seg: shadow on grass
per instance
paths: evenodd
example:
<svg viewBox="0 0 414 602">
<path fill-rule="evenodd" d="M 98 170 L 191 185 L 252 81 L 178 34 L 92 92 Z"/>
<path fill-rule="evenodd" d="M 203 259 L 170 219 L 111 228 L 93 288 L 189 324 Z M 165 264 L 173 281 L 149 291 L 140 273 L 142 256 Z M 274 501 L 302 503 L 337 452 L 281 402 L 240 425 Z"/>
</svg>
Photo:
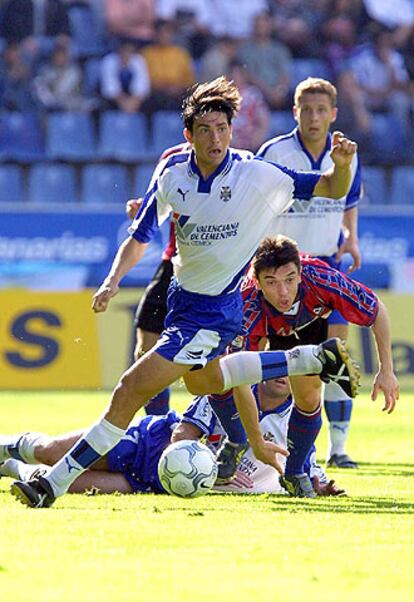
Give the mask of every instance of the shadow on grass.
<svg viewBox="0 0 414 602">
<path fill-rule="evenodd" d="M 324 513 L 371 514 L 402 515 L 414 515 L 414 503 L 410 502 L 396 501 L 389 498 L 375 497 L 369 497 L 359 498 L 352 497 L 348 498 L 317 498 L 313 500 L 289 499 L 282 498 L 269 500 L 272 511 L 293 513 L 297 512 Z"/>
<path fill-rule="evenodd" d="M 370 463 L 358 462 L 359 468 L 358 470 L 337 470 L 337 474 L 349 473 L 356 477 L 376 476 L 380 477 L 386 475 L 400 477 L 414 477 L 414 464 L 405 464 L 401 463 L 393 464 L 388 463 L 386 464 Z"/>
</svg>

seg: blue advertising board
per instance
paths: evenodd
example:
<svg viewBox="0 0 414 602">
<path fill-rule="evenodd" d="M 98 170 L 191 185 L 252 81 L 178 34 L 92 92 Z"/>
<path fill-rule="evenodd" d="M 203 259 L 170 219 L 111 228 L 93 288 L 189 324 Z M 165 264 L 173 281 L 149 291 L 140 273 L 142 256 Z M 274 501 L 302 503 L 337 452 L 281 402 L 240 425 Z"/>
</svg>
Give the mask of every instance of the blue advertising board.
<svg viewBox="0 0 414 602">
<path fill-rule="evenodd" d="M 106 276 L 119 245 L 128 235 L 127 229 L 130 223 L 121 209 L 117 211 L 104 213 L 84 210 L 65 212 L 9 212 L 0 214 L 0 287 L 23 287 L 43 289 L 75 289 L 98 286 Z M 166 224 L 150 244 L 141 263 L 130 272 L 124 280 L 125 286 L 145 286 L 151 278 L 160 258 L 168 236 L 168 225 Z"/>
</svg>

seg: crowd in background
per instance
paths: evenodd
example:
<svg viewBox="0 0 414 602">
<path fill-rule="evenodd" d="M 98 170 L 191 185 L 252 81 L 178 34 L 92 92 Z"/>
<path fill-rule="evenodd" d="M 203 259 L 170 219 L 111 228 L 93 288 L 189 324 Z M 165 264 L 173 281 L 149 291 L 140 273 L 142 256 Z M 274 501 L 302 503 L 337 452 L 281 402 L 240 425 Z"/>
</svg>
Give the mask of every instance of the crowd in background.
<svg viewBox="0 0 414 602">
<path fill-rule="evenodd" d="M 308 73 L 327 77 L 337 85 L 339 96 L 339 127 L 360 142 L 363 153 L 370 138 L 373 117 L 377 114 L 393 115 L 401 130 L 403 143 L 410 143 L 413 120 L 414 80 L 414 1 L 408 0 L 254 0 L 0 0 L 0 110 L 47 113 L 51 111 L 84 111 L 99 115 L 102 110 L 115 109 L 130 113 L 141 112 L 150 119 L 155 110 L 179 110 L 183 93 L 191 84 L 224 74 L 237 81 L 244 98 L 243 108 L 235 129 L 234 145 L 255 150 L 269 134 L 269 120 L 272 112 L 290 110 L 296 76 L 295 67 L 304 59 L 313 59 L 319 73 Z"/>
</svg>

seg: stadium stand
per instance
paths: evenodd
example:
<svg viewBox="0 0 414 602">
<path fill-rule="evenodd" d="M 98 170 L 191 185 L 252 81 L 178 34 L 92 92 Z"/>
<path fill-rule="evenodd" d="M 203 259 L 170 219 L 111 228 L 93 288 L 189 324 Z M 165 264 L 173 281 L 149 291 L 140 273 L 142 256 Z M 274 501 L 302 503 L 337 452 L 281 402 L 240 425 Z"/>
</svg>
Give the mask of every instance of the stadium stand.
<svg viewBox="0 0 414 602">
<path fill-rule="evenodd" d="M 29 174 L 28 185 L 28 199 L 30 203 L 53 203 L 58 204 L 65 203 L 75 203 L 79 200 L 76 190 L 76 178 L 75 169 L 71 166 L 54 163 L 52 164 L 39 164 L 32 167 Z"/>
<path fill-rule="evenodd" d="M 148 159 L 151 155 L 151 151 L 149 151 L 149 139 L 146 120 L 143 114 L 131 114 L 118 111 L 107 111 L 102 114 L 100 124 L 100 137 L 98 153 L 101 158 L 122 161 L 137 162 Z"/>
<path fill-rule="evenodd" d="M 23 184 L 22 169 L 15 165 L 0 165 L 0 202 L 20 202 L 23 197 Z"/>
<path fill-rule="evenodd" d="M 125 203 L 125 200 L 130 197 L 130 190 L 128 174 L 126 167 L 119 165 L 111 164 L 109 165 L 88 165 L 83 169 L 81 179 L 81 200 L 85 203 Z"/>
<path fill-rule="evenodd" d="M 389 195 L 387 192 L 385 173 L 383 168 L 375 166 L 364 166 L 362 173 L 364 203 L 372 205 L 378 205 L 387 204 L 389 201 Z"/>
<path fill-rule="evenodd" d="M 407 204 L 414 205 L 414 167 L 410 166 L 401 166 L 394 168 L 391 181 L 391 193 L 390 198 L 392 204 Z"/>
<path fill-rule="evenodd" d="M 96 145 L 91 117 L 86 113 L 59 112 L 49 115 L 47 120 L 46 149 L 47 156 L 53 159 L 81 162 L 93 160 L 96 155 Z"/>
<path fill-rule="evenodd" d="M 42 130 L 39 116 L 34 113 L 21 113 L 15 111 L 11 112 L 5 112 L 0 115 L 0 156 L 1 160 L 23 162 L 39 161 L 45 158 L 45 148 L 44 135 Z"/>
<path fill-rule="evenodd" d="M 146 164 L 142 165 L 135 170 L 133 181 L 133 196 L 143 196 L 147 189 L 154 170 L 154 164 Z"/>
</svg>

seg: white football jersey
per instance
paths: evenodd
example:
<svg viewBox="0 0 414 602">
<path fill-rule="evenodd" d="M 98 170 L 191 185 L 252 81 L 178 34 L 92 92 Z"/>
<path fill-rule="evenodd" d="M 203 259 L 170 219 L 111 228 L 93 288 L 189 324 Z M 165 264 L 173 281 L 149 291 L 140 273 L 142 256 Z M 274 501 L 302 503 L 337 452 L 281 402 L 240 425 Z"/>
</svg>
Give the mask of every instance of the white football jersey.
<svg viewBox="0 0 414 602">
<path fill-rule="evenodd" d="M 176 279 L 185 290 L 196 293 L 210 295 L 226 294 L 236 290 L 262 238 L 274 232 L 274 218 L 288 209 L 294 197 L 309 200 L 320 174 L 301 173 L 258 159 L 251 159 L 251 152 L 230 149 L 222 163 L 208 179 L 204 180 L 196 164 L 192 150 L 178 153 L 164 160 L 157 169 L 159 175 L 151 180 L 150 188 L 144 198 L 144 202 L 129 231 L 136 240 L 146 243 L 171 212 L 175 224 L 177 253 L 173 260 Z"/>
<path fill-rule="evenodd" d="M 313 256 L 330 256 L 336 253 L 340 244 L 344 211 L 351 209 L 358 204 L 361 194 L 361 179 L 359 159 L 355 154 L 351 166 L 352 179 L 350 188 L 346 197 L 334 200 L 321 197 L 313 197 L 308 203 L 296 198 L 288 212 L 278 217 L 275 221 L 275 229 L 274 234 L 283 234 L 297 241 L 300 250 Z M 297 128 L 289 134 L 277 137 L 265 142 L 259 150 L 257 156 L 261 157 L 268 161 L 277 163 L 298 171 L 312 171 L 319 174 L 331 168 L 333 164 L 330 154 L 332 136 L 328 136 L 327 143 L 320 157 L 315 161 L 304 145 Z"/>
</svg>

